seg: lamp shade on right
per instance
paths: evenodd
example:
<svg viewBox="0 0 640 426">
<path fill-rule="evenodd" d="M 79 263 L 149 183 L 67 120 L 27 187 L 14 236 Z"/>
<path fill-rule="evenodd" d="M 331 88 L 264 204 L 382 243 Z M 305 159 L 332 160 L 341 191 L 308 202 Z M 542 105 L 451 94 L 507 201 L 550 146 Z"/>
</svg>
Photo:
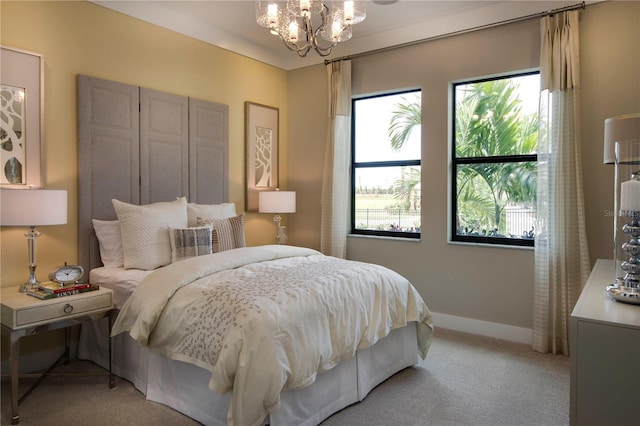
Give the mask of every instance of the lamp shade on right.
<svg viewBox="0 0 640 426">
<path fill-rule="evenodd" d="M 616 160 L 615 146 L 616 142 L 622 142 L 634 140 L 640 140 L 640 113 L 635 113 L 613 117 L 606 119 L 604 129 L 604 154 L 603 163 L 608 164 L 614 164 Z"/>
<path fill-rule="evenodd" d="M 275 191 L 263 191 L 259 193 L 259 213 L 296 213 L 296 191 L 281 191 L 277 190 Z"/>
</svg>

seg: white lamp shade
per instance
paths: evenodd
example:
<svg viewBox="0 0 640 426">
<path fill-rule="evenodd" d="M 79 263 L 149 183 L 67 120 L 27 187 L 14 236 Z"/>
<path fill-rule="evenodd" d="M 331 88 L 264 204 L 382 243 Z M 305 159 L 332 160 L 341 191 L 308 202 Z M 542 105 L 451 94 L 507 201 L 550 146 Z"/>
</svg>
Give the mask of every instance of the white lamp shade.
<svg viewBox="0 0 640 426">
<path fill-rule="evenodd" d="M 604 137 L 604 155 L 603 162 L 606 164 L 614 164 L 616 159 L 615 146 L 616 142 L 621 142 L 635 140 L 640 140 L 640 113 L 636 113 L 612 117 L 605 120 Z M 624 163 L 624 157 L 619 160 Z"/>
<path fill-rule="evenodd" d="M 5 189 L 0 191 L 0 224 L 3 226 L 26 226 L 59 225 L 67 223 L 67 190 L 17 189 Z"/>
<path fill-rule="evenodd" d="M 259 193 L 259 213 L 295 213 L 296 209 L 296 195 L 295 191 L 263 191 Z"/>
</svg>

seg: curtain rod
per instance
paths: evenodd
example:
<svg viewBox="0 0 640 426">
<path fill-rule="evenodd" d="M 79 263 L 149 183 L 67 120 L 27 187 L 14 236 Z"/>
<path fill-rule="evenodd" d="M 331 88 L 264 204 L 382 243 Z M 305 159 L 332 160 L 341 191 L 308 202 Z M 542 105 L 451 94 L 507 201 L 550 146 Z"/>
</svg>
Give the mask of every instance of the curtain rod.
<svg viewBox="0 0 640 426">
<path fill-rule="evenodd" d="M 555 9 L 501 21 L 495 23 L 478 26 L 467 29 L 455 31 L 440 35 L 430 37 L 405 43 L 364 52 L 354 54 L 332 59 L 328 59 L 324 61 L 325 65 L 335 62 L 343 60 L 351 59 L 396 49 L 415 45 L 430 41 L 436 40 L 489 28 L 491 28 L 503 25 L 547 16 L 551 16 L 557 13 L 580 9 L 585 9 L 586 5 L 584 1 L 580 3 Z"/>
</svg>

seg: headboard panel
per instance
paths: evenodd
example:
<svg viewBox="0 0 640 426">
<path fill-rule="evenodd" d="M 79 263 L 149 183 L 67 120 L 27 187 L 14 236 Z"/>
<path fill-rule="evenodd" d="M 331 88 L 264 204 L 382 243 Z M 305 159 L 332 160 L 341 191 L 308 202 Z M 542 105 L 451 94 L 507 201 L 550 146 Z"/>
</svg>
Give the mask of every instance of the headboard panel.
<svg viewBox="0 0 640 426">
<path fill-rule="evenodd" d="M 146 89 L 87 76 L 79 75 L 77 82 L 78 92 L 79 212 L 78 247 L 80 264 L 88 271 L 101 265 L 99 247 L 91 219 L 112 220 L 117 219 L 111 200 L 117 199 L 134 205 L 173 200 L 184 195 L 191 202 L 206 204 L 228 202 L 228 106 Z"/>
</svg>

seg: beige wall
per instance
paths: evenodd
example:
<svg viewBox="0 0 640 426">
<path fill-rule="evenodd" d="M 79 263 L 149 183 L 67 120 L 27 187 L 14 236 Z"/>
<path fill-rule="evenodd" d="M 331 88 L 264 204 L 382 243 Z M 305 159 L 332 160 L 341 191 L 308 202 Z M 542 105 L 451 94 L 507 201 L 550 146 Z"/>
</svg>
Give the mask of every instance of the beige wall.
<svg viewBox="0 0 640 426">
<path fill-rule="evenodd" d="M 251 101 L 280 108 L 280 177 L 286 188 L 288 143 L 287 124 L 287 76 L 285 71 L 143 22 L 88 2 L 18 2 L 2 1 L 0 42 L 5 45 L 39 53 L 44 56 L 45 122 L 43 135 L 44 167 L 43 187 L 50 189 L 67 189 L 69 199 L 68 225 L 42 228 L 37 250 L 37 277 L 45 280 L 48 271 L 66 261 L 72 263 L 77 261 L 77 195 L 76 74 L 82 74 L 221 103 L 229 105 L 230 145 L 230 201 L 235 202 L 240 213 L 244 208 L 244 101 Z M 28 260 L 24 229 L 1 228 L 1 286 L 19 285 L 28 278 Z M 269 215 L 250 214 L 247 219 L 247 243 L 251 245 L 271 243 L 273 239 L 272 221 Z"/>
<path fill-rule="evenodd" d="M 448 82 L 455 80 L 534 68 L 538 65 L 539 39 L 538 20 L 532 20 L 430 42 L 415 46 L 354 59 L 352 75 L 353 93 L 357 95 L 418 86 L 423 90 L 423 145 L 422 170 L 423 230 L 420 242 L 356 237 L 349 237 L 348 258 L 384 264 L 398 271 L 411 280 L 435 312 L 527 328 L 532 326 L 534 254 L 532 249 L 463 246 L 447 244 L 448 150 Z M 613 168 L 602 164 L 603 119 L 611 116 L 640 111 L 640 2 L 609 2 L 589 6 L 581 12 L 582 110 L 582 156 L 588 236 L 591 259 L 612 257 L 612 217 L 605 214 L 612 209 Z M 324 67 L 320 65 L 289 72 L 290 188 L 296 190 L 305 202 L 304 211 L 290 216 L 292 242 L 319 247 L 321 175 L 327 121 L 326 80 Z"/>
</svg>

